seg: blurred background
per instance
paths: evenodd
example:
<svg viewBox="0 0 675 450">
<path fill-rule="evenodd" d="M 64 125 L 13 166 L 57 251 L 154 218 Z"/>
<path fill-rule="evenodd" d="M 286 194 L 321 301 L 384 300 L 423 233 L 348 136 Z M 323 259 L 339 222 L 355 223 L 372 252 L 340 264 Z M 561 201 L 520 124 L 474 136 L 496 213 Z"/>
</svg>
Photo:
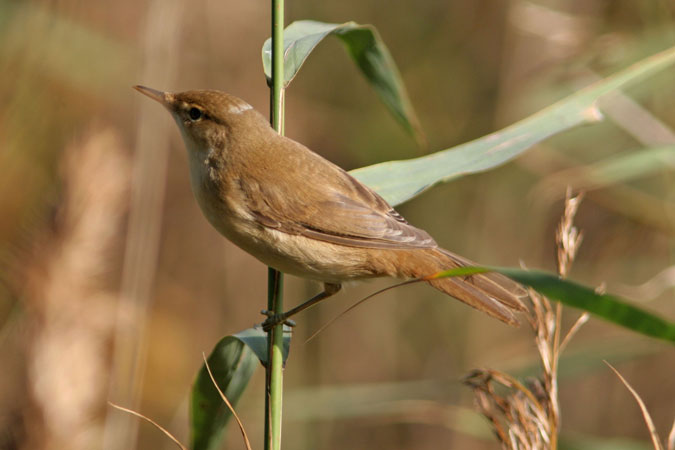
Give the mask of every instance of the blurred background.
<svg viewBox="0 0 675 450">
<path fill-rule="evenodd" d="M 243 98 L 267 115 L 268 93 L 261 67 L 261 45 L 269 34 L 269 5 L 263 1 L 94 0 L 0 1 L 0 338 L 0 449 L 92 449 L 107 448 L 169 449 L 175 445 L 155 429 L 105 405 L 108 399 L 144 413 L 188 443 L 188 393 L 202 358 L 220 338 L 263 321 L 258 311 L 266 305 L 266 267 L 219 236 L 205 221 L 190 191 L 184 146 L 167 112 L 130 88 L 134 83 L 174 91 L 198 88 L 221 89 Z M 396 60 L 430 144 L 423 150 L 392 119 L 336 40 L 322 42 L 287 92 L 286 134 L 347 169 L 444 149 L 477 138 L 527 116 L 590 83 L 675 44 L 675 4 L 669 0 L 480 0 L 381 2 L 369 0 L 330 2 L 287 0 L 286 21 L 312 19 L 329 22 L 355 21 L 375 25 Z M 575 221 L 585 236 L 570 278 L 627 297 L 671 320 L 675 317 L 675 184 L 673 155 L 657 160 L 643 149 L 675 144 L 675 87 L 671 68 L 602 103 L 607 120 L 555 136 L 502 168 L 439 186 L 397 209 L 412 223 L 429 231 L 442 246 L 486 264 L 555 269 L 554 230 L 562 212 L 566 185 L 589 191 Z M 489 449 L 498 447 L 485 420 L 474 412 L 472 393 L 460 380 L 474 368 L 489 367 L 521 376 L 538 374 L 538 357 L 528 325 L 514 330 L 419 284 L 381 294 L 346 316 L 306 345 L 305 338 L 353 302 L 392 282 L 384 280 L 348 286 L 338 296 L 298 316 L 290 359 L 285 372 L 284 447 L 295 449 Z M 652 448 L 636 402 L 601 360 L 611 361 L 642 395 L 662 436 L 669 432 L 675 413 L 675 353 L 671 346 L 591 318 L 562 355 L 560 373 L 563 448 Z M 255 448 L 262 448 L 264 372 L 259 369 L 237 407 Z M 319 290 L 319 285 L 286 277 L 286 306 L 297 304 Z M 241 448 L 241 437 L 230 427 L 223 448 Z M 645 157 L 627 165 L 622 158 L 639 152 Z M 580 314 L 568 309 L 566 326 Z"/>
</svg>

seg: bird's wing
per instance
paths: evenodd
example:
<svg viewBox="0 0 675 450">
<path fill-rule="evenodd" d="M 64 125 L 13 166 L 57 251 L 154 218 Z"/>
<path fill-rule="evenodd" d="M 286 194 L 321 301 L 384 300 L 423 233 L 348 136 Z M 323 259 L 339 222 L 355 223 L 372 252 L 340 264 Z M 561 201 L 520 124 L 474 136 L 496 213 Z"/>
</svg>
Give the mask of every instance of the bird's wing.
<svg viewBox="0 0 675 450">
<path fill-rule="evenodd" d="M 307 236 L 314 239 L 355 247 L 404 249 L 437 247 L 437 245 L 428 233 L 411 225 L 376 193 L 338 167 L 316 155 L 305 168 L 296 167 L 292 183 L 266 177 L 240 183 L 248 208 L 262 225 L 288 233 Z M 305 181 L 299 190 L 297 183 L 298 178 Z"/>
</svg>

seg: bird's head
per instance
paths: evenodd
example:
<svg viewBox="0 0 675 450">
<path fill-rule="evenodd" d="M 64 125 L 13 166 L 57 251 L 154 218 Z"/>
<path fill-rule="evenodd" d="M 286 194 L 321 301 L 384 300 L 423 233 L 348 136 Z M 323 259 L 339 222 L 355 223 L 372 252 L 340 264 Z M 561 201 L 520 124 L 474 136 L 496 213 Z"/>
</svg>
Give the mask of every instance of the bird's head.
<svg viewBox="0 0 675 450">
<path fill-rule="evenodd" d="M 135 89 L 163 105 L 172 115 L 180 130 L 186 145 L 188 152 L 200 155 L 213 149 L 222 150 L 230 146 L 233 142 L 251 137 L 262 129 L 266 131 L 269 127 L 268 122 L 247 103 L 239 98 L 223 92 L 214 90 L 194 90 L 176 93 L 165 92 L 142 86 L 134 86 Z"/>
</svg>

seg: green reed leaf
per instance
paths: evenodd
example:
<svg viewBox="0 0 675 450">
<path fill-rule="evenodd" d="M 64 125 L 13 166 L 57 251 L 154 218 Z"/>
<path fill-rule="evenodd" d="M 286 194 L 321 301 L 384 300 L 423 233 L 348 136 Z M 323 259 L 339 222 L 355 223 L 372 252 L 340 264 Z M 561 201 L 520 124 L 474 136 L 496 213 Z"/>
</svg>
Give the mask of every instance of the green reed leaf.
<svg viewBox="0 0 675 450">
<path fill-rule="evenodd" d="M 295 21 L 285 29 L 284 40 L 284 68 L 285 86 L 289 85 L 316 46 L 326 37 L 334 36 L 341 40 L 353 60 L 393 116 L 421 145 L 425 145 L 425 138 L 396 65 L 390 53 L 374 27 L 370 25 L 363 25 L 352 22 L 337 24 L 326 23 L 308 20 Z M 271 74 L 271 38 L 264 42 L 262 51 L 263 69 L 269 81 Z"/>
<path fill-rule="evenodd" d="M 488 170 L 506 163 L 520 155 L 526 150 L 549 137 L 578 125 L 598 121 L 603 117 L 596 103 L 601 97 L 664 69 L 675 62 L 675 47 L 642 60 L 613 75 L 595 83 L 527 118 L 501 130 L 467 143 L 415 159 L 385 162 L 351 171 L 352 175 L 376 191 L 392 205 L 397 205 L 413 198 L 436 184 L 449 181 L 458 177 Z"/>
</svg>

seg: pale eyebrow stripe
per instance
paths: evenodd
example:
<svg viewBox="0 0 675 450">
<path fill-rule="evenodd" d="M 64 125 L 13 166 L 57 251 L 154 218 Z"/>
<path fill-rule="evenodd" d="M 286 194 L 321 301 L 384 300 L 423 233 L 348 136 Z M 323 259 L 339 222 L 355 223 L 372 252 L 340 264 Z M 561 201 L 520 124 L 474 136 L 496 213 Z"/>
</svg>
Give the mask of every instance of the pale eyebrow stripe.
<svg viewBox="0 0 675 450">
<path fill-rule="evenodd" d="M 246 103 L 243 103 L 239 104 L 235 104 L 230 107 L 228 111 L 234 114 L 238 114 L 250 109 L 252 109 L 252 106 Z"/>
</svg>

